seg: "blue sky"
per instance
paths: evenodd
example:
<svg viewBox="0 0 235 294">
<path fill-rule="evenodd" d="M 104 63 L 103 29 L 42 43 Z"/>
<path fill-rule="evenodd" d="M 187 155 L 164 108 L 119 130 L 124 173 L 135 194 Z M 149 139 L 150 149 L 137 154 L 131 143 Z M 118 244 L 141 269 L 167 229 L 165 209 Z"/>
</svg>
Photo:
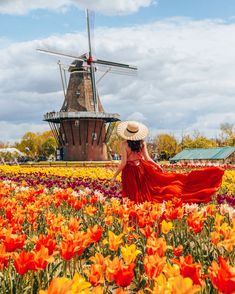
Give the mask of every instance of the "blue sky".
<svg viewBox="0 0 235 294">
<path fill-rule="evenodd" d="M 100 12 L 96 12 L 94 19 L 95 26 L 110 26 L 114 27 L 127 26 L 132 26 L 138 24 L 146 24 L 156 20 L 180 16 L 189 17 L 193 19 L 213 19 L 217 18 L 226 21 L 233 21 L 235 10 L 235 0 L 161 0 L 157 3 L 140 9 L 134 13 L 129 13 L 125 15 L 106 15 Z M 2 14 L 0 18 L 0 36 L 19 41 L 25 41 L 38 38 L 44 38 L 54 34 L 62 34 L 84 30 L 85 26 L 85 20 L 84 9 L 79 9 L 79 7 L 72 6 L 67 8 L 65 12 L 42 9 L 35 9 L 23 15 L 16 15 Z"/>
<path fill-rule="evenodd" d="M 131 119 L 140 120 L 150 128 L 152 136 L 166 131 L 179 137 L 183 134 L 192 134 L 198 131 L 207 136 L 219 136 L 219 125 L 226 122 L 235 124 L 235 84 L 234 80 L 235 70 L 235 39 L 235 0 L 229 0 L 117 0 L 108 1 L 100 0 L 41 0 L 39 5 L 35 0 L 6 0 L 0 4 L 0 141 L 13 142 L 20 139 L 26 131 L 42 131 L 48 129 L 48 125 L 42 121 L 43 113 L 54 110 L 59 110 L 63 102 L 63 97 L 57 65 L 58 57 L 41 54 L 36 51 L 37 47 L 77 54 L 81 54 L 87 51 L 87 43 L 85 19 L 85 10 L 86 6 L 94 12 L 95 53 L 98 57 L 113 61 L 130 63 L 138 66 L 138 75 L 134 77 L 107 75 L 98 86 L 100 97 L 106 111 L 120 113 L 122 120 Z M 66 63 L 72 62 L 67 59 L 61 60 Z"/>
</svg>

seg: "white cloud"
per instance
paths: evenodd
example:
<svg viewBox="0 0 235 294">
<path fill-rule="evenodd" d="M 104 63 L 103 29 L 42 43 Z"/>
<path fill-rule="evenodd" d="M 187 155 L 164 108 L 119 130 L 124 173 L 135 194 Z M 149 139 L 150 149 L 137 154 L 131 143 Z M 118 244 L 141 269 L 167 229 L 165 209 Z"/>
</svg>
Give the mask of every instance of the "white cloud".
<svg viewBox="0 0 235 294">
<path fill-rule="evenodd" d="M 38 132 L 40 133 L 49 129 L 48 125 L 46 123 L 42 124 L 44 123 L 38 124 L 40 123 L 35 124 L 27 123 L 22 123 L 18 124 L 5 121 L 0 121 L 0 142 L 8 143 L 11 144 L 15 143 L 18 139 L 22 138 L 26 131 L 29 132 Z"/>
<path fill-rule="evenodd" d="M 102 102 L 106 111 L 112 113 L 120 113 L 123 120 L 134 116 L 148 125 L 153 133 L 162 131 L 178 134 L 192 131 L 196 129 L 209 136 L 215 136 L 218 131 L 220 123 L 224 122 L 235 123 L 235 85 L 234 81 L 235 61 L 234 49 L 235 43 L 233 36 L 235 32 L 235 24 L 218 21 L 196 21 L 178 18 L 160 21 L 146 25 L 124 28 L 98 28 L 95 33 L 95 51 L 98 58 L 138 65 L 138 76 L 108 75 L 98 84 L 98 88 Z M 7 44 L 0 47 L 1 62 L 0 67 L 0 120 L 11 125 L 24 125 L 27 132 L 27 124 L 37 126 L 42 124 L 42 115 L 48 111 L 59 110 L 63 101 L 62 90 L 57 63 L 59 57 L 40 54 L 34 49 L 38 47 L 79 54 L 86 52 L 87 48 L 86 33 L 82 34 L 69 34 L 62 36 L 22 43 Z M 8 136 L 6 131 L 0 128 L 0 140 L 18 139 L 22 134 L 15 128 Z M 70 62 L 70 59 L 62 59 L 63 62 Z"/>
<path fill-rule="evenodd" d="M 136 121 L 142 122 L 144 123 L 147 119 L 144 115 L 143 113 L 139 112 L 134 112 L 130 114 L 127 118 L 127 120 Z"/>
<path fill-rule="evenodd" d="M 25 14 L 31 11 L 31 10 L 40 9 L 58 10 L 62 11 L 67 9 L 72 6 L 75 6 L 83 9 L 86 8 L 101 12 L 107 14 L 125 14 L 132 13 L 138 11 L 142 7 L 147 7 L 151 5 L 157 1 L 149 0 L 114 0 L 110 1 L 104 0 L 51 0 L 50 1 L 46 0 L 26 0 L 1 0 L 0 5 L 0 13 L 5 14 Z"/>
</svg>

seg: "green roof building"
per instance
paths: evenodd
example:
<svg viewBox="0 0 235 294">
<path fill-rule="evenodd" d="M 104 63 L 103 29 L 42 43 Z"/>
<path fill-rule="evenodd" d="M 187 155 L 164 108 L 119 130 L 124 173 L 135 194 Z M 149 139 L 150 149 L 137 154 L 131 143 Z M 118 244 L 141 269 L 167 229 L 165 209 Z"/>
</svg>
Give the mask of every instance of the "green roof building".
<svg viewBox="0 0 235 294">
<path fill-rule="evenodd" d="M 171 158 L 170 157 L 170 162 L 181 162 L 200 163 L 207 163 L 209 162 L 214 163 L 231 164 L 235 164 L 235 147 L 219 147 L 215 148 L 201 148 L 185 149 Z"/>
</svg>

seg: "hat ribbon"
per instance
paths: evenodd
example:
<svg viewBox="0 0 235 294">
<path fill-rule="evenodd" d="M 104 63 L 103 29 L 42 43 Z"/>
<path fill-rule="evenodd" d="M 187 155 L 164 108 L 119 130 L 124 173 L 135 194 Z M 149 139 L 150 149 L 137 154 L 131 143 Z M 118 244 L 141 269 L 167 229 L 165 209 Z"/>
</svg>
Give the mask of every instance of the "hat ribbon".
<svg viewBox="0 0 235 294">
<path fill-rule="evenodd" d="M 140 130 L 134 131 L 130 131 L 127 127 L 127 131 L 131 133 L 136 133 Z"/>
</svg>

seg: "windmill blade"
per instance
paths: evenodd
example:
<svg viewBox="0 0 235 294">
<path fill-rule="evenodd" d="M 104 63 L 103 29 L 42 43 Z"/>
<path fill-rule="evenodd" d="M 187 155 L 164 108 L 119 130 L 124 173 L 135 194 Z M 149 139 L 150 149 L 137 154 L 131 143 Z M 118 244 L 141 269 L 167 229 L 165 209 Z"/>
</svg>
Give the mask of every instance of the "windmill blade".
<svg viewBox="0 0 235 294">
<path fill-rule="evenodd" d="M 137 75 L 137 71 L 135 70 L 131 70 L 128 68 L 114 67 L 106 65 L 104 65 L 98 64 L 100 65 L 96 67 L 97 71 L 105 72 L 113 74 L 118 74 L 122 75 L 135 76 Z"/>
<path fill-rule="evenodd" d="M 95 17 L 95 13 L 92 11 L 87 9 L 86 11 L 87 25 L 88 41 L 88 45 L 90 56 L 93 56 L 95 51 L 94 48 L 95 48 L 94 29 Z"/>
<path fill-rule="evenodd" d="M 130 70 L 137 70 L 137 67 L 136 66 L 120 63 L 114 62 L 98 59 L 94 60 L 93 63 L 95 63 L 108 66 L 117 67 L 124 68 Z"/>
<path fill-rule="evenodd" d="M 66 57 L 71 58 L 82 61 L 86 61 L 85 56 L 87 55 L 83 54 L 84 55 L 80 56 L 79 57 L 74 55 L 68 54 L 63 53 L 49 50 L 43 49 L 41 49 L 37 48 L 36 50 L 41 52 L 44 53 L 50 54 L 53 55 L 65 56 Z"/>
</svg>

